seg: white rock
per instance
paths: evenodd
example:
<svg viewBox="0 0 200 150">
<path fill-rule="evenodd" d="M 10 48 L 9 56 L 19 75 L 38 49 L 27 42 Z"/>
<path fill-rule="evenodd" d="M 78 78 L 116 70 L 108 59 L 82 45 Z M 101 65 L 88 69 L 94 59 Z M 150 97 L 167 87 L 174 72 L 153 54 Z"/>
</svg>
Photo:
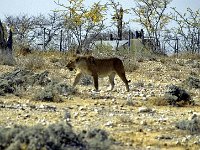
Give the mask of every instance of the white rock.
<svg viewBox="0 0 200 150">
<path fill-rule="evenodd" d="M 109 122 L 105 123 L 105 126 L 112 127 L 113 127 L 113 122 L 111 121 L 107 121 Z"/>
<path fill-rule="evenodd" d="M 138 111 L 139 109 L 139 113 L 150 112 L 152 112 L 152 109 L 147 107 L 139 107 Z"/>
<path fill-rule="evenodd" d="M 147 125 L 147 122 L 144 120 L 139 123 L 142 125 Z"/>
</svg>

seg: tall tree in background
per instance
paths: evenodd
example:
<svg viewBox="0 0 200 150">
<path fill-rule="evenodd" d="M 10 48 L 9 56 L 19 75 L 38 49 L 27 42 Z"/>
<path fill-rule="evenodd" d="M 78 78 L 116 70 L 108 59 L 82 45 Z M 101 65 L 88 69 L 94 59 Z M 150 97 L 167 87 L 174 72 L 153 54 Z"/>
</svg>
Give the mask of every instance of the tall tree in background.
<svg viewBox="0 0 200 150">
<path fill-rule="evenodd" d="M 63 16 L 65 20 L 65 27 L 70 30 L 70 34 L 75 38 L 78 45 L 76 49 L 78 53 L 84 49 L 88 49 L 90 44 L 94 39 L 104 28 L 105 27 L 103 23 L 106 9 L 106 5 L 101 5 L 100 2 L 94 3 L 93 4 L 90 8 L 85 7 L 84 4 L 84 0 L 68 0 L 68 4 L 62 4 L 58 2 L 60 1 L 56 1 L 57 4 L 65 9 L 63 12 Z"/>
<path fill-rule="evenodd" d="M 158 45 L 159 38 L 162 30 L 169 22 L 169 18 L 167 14 L 165 14 L 165 11 L 168 5 L 171 1 L 172 0 L 135 0 L 136 4 L 136 7 L 132 9 L 137 17 L 137 18 L 133 20 L 141 24 L 145 29 L 150 37 L 155 37 L 156 42 Z"/>
<path fill-rule="evenodd" d="M 110 4 L 114 10 L 114 14 L 112 18 L 116 23 L 117 30 L 118 40 L 122 40 L 122 34 L 123 30 L 122 32 L 123 26 L 123 19 L 124 11 L 122 7 L 119 3 L 114 2 L 114 0 L 110 0 Z"/>
<path fill-rule="evenodd" d="M 13 49 L 12 50 L 13 45 L 12 32 L 10 28 L 9 32 L 8 39 L 6 39 L 6 35 L 5 37 L 7 31 L 5 29 L 0 19 L 0 63 L 3 64 L 8 65 L 12 65 L 16 62 L 15 61 L 13 57 L 12 51 Z"/>
<path fill-rule="evenodd" d="M 12 28 L 13 29 L 13 33 L 15 36 L 16 34 L 15 39 L 17 42 L 22 44 L 29 43 L 29 38 L 31 30 L 33 30 L 34 24 L 34 17 L 30 17 L 27 15 L 22 15 L 20 16 L 6 16 L 6 21 L 5 19 L 6 24 Z"/>
<path fill-rule="evenodd" d="M 60 14 L 53 12 L 52 14 L 48 14 L 48 16 L 41 15 L 37 16 L 30 16 L 26 15 L 18 16 L 7 16 L 5 20 L 6 24 L 12 27 L 14 37 L 14 41 L 18 44 L 21 44 L 18 46 L 29 46 L 37 48 L 38 44 L 43 45 L 43 49 L 45 47 L 51 48 L 52 47 L 56 47 L 56 42 L 59 43 L 57 39 L 59 39 L 59 33 L 63 26 L 63 23 L 62 23 Z"/>
<path fill-rule="evenodd" d="M 114 12 L 112 19 L 113 19 L 115 24 L 116 24 L 117 30 L 117 34 L 118 40 L 122 40 L 123 34 L 123 30 L 125 22 L 123 21 L 124 17 L 125 16 L 123 15 L 128 13 L 128 9 L 126 9 L 122 8 L 122 5 L 118 2 L 113 1 L 115 0 L 110 0 L 109 6 L 110 4 L 112 8 L 113 8 Z"/>
</svg>

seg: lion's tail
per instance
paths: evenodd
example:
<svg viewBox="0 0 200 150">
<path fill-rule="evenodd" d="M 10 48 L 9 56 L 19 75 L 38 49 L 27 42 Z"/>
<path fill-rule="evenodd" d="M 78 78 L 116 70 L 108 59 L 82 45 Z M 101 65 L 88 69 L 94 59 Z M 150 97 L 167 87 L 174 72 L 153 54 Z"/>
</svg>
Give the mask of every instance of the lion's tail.
<svg viewBox="0 0 200 150">
<path fill-rule="evenodd" d="M 131 80 L 128 80 L 128 82 L 131 82 Z"/>
</svg>

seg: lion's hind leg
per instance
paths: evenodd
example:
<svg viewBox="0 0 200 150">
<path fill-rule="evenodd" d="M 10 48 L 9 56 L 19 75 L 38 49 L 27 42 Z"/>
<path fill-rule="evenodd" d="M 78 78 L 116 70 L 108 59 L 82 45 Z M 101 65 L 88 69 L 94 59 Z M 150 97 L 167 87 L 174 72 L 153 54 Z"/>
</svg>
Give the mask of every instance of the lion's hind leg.
<svg viewBox="0 0 200 150">
<path fill-rule="evenodd" d="M 113 74 L 112 72 L 109 76 L 109 81 L 111 85 L 111 90 L 110 88 L 111 92 L 114 88 L 115 83 L 114 82 L 115 74 L 117 74 L 113 72 Z"/>
<path fill-rule="evenodd" d="M 120 73 L 117 72 L 118 75 L 122 80 L 125 84 L 127 92 L 129 92 L 129 87 L 128 82 L 129 84 L 130 80 L 129 81 L 126 79 L 125 72 L 121 73 Z"/>
</svg>

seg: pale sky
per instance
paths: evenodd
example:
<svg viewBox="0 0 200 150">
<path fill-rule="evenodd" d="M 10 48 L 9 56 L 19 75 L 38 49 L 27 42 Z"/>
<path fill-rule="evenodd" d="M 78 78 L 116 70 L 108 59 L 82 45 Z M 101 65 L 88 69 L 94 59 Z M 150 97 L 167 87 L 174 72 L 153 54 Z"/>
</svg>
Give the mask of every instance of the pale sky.
<svg viewBox="0 0 200 150">
<path fill-rule="evenodd" d="M 6 14 L 7 16 L 11 15 L 18 16 L 16 15 L 26 14 L 31 16 L 33 15 L 35 16 L 41 14 L 47 15 L 45 14 L 51 13 L 51 11 L 59 7 L 54 3 L 54 0 L 0 0 L 0 20 L 4 20 Z M 200 0 L 173 0 L 170 5 L 170 7 L 176 7 L 179 12 L 185 12 L 188 7 L 194 10 L 200 9 Z M 123 6 L 123 8 L 133 8 L 134 6 L 134 0 L 115 0 L 115 2 L 120 1 L 120 5 L 121 3 Z M 85 0 L 87 6 L 91 5 L 93 2 L 97 2 L 100 0 Z M 129 16 L 126 16 L 127 21 L 130 17 L 133 17 L 130 14 Z M 105 0 L 101 0 L 102 3 L 104 3 L 107 1 Z M 63 2 L 67 2 L 67 0 L 59 0 Z"/>
</svg>

